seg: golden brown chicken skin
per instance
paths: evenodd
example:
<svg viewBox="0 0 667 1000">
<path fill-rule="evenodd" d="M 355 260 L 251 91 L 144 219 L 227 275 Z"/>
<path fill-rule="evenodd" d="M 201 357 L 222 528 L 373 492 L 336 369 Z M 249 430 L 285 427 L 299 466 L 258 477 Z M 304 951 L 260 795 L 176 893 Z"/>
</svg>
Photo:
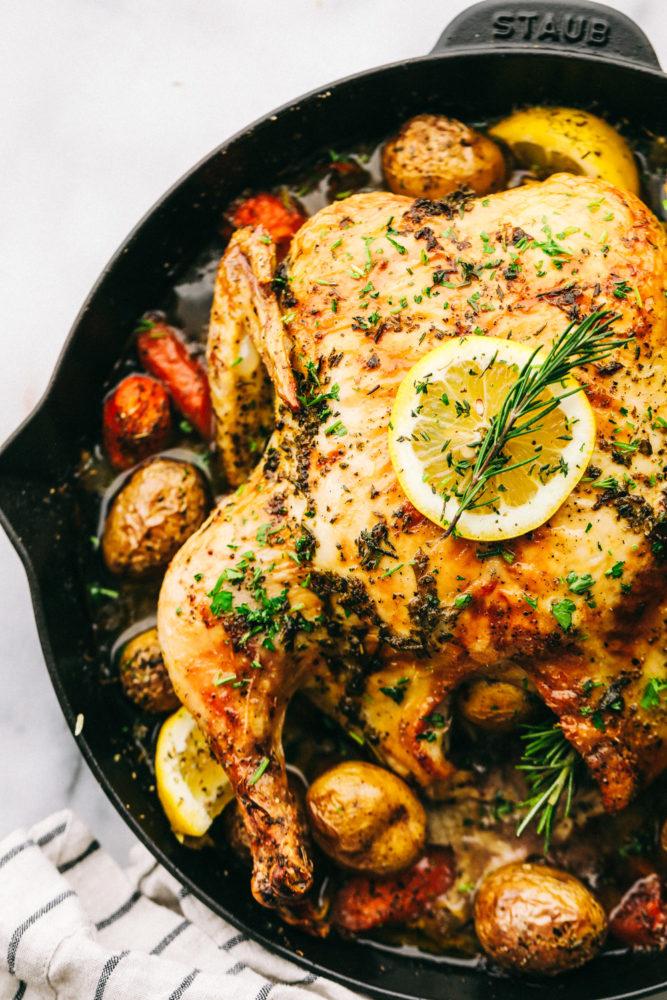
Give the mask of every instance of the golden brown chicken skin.
<svg viewBox="0 0 667 1000">
<path fill-rule="evenodd" d="M 290 307 L 283 310 L 283 331 L 257 341 L 269 372 L 290 355 L 299 409 L 284 378 L 276 383 L 276 426 L 264 459 L 237 493 L 226 499 L 172 560 L 158 606 L 160 642 L 175 690 L 200 723 L 233 783 L 249 831 L 254 859 L 253 892 L 267 906 L 301 895 L 310 885 L 311 871 L 285 778 L 280 729 L 291 693 L 301 687 L 399 774 L 427 787 L 452 776 L 446 753 L 449 696 L 462 680 L 476 674 L 496 676 L 504 664 L 522 668 L 589 766 L 608 809 L 618 809 L 667 765 L 665 708 L 646 698 L 647 683 L 666 676 L 663 547 L 666 386 L 665 238 L 656 220 L 637 198 L 599 181 L 559 174 L 543 183 L 468 202 L 424 202 L 384 193 L 359 194 L 324 209 L 306 223 L 293 239 L 288 267 Z M 550 521 L 529 535 L 494 545 L 450 537 L 410 506 L 397 481 L 388 453 L 387 430 L 396 390 L 411 365 L 445 338 L 480 333 L 548 346 L 569 322 L 603 308 L 618 314 L 614 332 L 635 340 L 596 367 L 578 370 L 597 417 L 597 443 L 589 472 Z M 232 250 L 251 261 L 250 232 Z M 573 602 L 568 616 L 553 611 L 563 600 Z M 585 573 L 594 581 L 582 590 Z"/>
</svg>

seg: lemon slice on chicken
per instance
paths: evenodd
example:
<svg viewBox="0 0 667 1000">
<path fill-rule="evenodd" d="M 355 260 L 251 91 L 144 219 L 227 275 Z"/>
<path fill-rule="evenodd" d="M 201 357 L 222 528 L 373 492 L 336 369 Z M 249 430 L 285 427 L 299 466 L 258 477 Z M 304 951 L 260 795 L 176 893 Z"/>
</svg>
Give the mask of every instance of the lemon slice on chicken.
<svg viewBox="0 0 667 1000">
<path fill-rule="evenodd" d="M 195 721 L 185 707 L 181 707 L 163 723 L 158 737 L 155 761 L 157 792 L 164 810 L 175 834 L 179 837 L 183 835 L 197 837 L 204 835 L 216 817 L 233 797 L 231 785 L 222 767 L 212 756 L 202 733 Z"/>
<path fill-rule="evenodd" d="M 414 506 L 434 522 L 446 528 L 458 510 L 460 498 L 469 484 L 479 445 L 534 350 L 526 345 L 491 337 L 471 336 L 448 341 L 419 360 L 402 380 L 393 406 L 389 432 L 389 451 L 400 485 Z M 470 539 L 490 541 L 515 537 L 542 525 L 563 504 L 589 464 L 595 441 L 595 417 L 588 401 L 572 377 L 546 388 L 539 398 L 546 404 L 562 396 L 555 408 L 535 422 L 532 431 L 510 439 L 502 450 L 504 469 L 487 481 L 471 507 L 463 512 L 456 524 L 457 534 Z"/>
<path fill-rule="evenodd" d="M 561 171 L 602 179 L 634 193 L 639 194 L 639 176 L 632 152 L 623 137 L 604 120 L 587 112 L 564 107 L 533 107 L 512 114 L 489 129 L 489 135 L 504 142 L 523 166 L 534 169 L 541 177 Z"/>
</svg>

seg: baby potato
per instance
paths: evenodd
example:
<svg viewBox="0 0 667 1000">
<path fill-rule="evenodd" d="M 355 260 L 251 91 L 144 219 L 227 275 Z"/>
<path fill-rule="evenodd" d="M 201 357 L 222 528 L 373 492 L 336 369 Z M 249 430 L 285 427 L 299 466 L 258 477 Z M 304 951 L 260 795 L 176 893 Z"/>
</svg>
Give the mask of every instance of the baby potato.
<svg viewBox="0 0 667 1000">
<path fill-rule="evenodd" d="M 209 504 L 207 492 L 202 476 L 192 464 L 158 457 L 133 473 L 114 500 L 106 520 L 102 537 L 102 552 L 109 571 L 137 578 L 146 576 L 166 566 L 183 543 L 204 521 Z"/>
<path fill-rule="evenodd" d="M 505 162 L 499 147 L 491 140 L 459 121 L 441 115 L 421 114 L 405 122 L 396 135 L 386 141 L 382 151 L 382 165 L 388 187 L 394 193 L 427 198 L 432 200 L 442 198 L 465 185 L 480 195 L 499 190 L 503 185 L 505 178 Z"/>
<path fill-rule="evenodd" d="M 147 711 L 157 713 L 172 711 L 179 707 L 180 702 L 174 691 L 167 671 L 163 661 L 156 628 L 152 628 L 134 637 L 124 648 L 120 659 L 119 670 L 121 684 L 125 695 L 141 708 Z"/>
<path fill-rule="evenodd" d="M 472 680 L 460 690 L 457 703 L 460 714 L 469 722 L 481 729 L 491 732 L 508 732 L 529 718 L 534 708 L 534 703 L 528 691 L 506 681 L 480 677 Z"/>
<path fill-rule="evenodd" d="M 372 764 L 358 761 L 349 761 L 340 764 L 323 773 L 309 787 L 306 796 L 307 813 L 313 838 L 326 855 L 344 868 L 381 876 L 396 873 L 409 867 L 422 851 L 426 832 L 426 816 L 423 806 L 405 782 L 391 772 Z"/>
<path fill-rule="evenodd" d="M 597 953 L 607 934 L 607 920 L 604 910 L 589 890 L 573 876 L 559 869 L 532 863 L 512 863 L 497 869 L 482 882 L 475 903 L 475 929 L 484 951 L 503 967 L 512 971 L 548 976 L 582 965 Z"/>
</svg>

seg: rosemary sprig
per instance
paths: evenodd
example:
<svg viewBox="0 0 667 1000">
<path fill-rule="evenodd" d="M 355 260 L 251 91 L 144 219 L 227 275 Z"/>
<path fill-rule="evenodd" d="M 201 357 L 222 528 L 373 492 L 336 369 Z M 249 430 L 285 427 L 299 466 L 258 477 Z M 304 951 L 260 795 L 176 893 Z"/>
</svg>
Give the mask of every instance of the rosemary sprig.
<svg viewBox="0 0 667 1000">
<path fill-rule="evenodd" d="M 547 387 L 563 381 L 578 366 L 592 364 L 605 358 L 616 349 L 627 345 L 633 338 L 615 338 L 609 334 L 611 324 L 619 317 L 609 310 L 595 311 L 579 324 L 572 322 L 554 342 L 540 365 L 534 363 L 543 345 L 536 348 L 521 370 L 515 383 L 507 394 L 498 412 L 491 417 L 488 429 L 479 442 L 471 444 L 477 453 L 468 484 L 458 497 L 459 505 L 445 532 L 446 536 L 452 533 L 460 517 L 466 510 L 485 505 L 492 501 L 477 502 L 491 478 L 533 461 L 538 456 L 532 456 L 522 462 L 509 464 L 509 456 L 502 451 L 509 441 L 521 435 L 532 433 L 539 429 L 539 423 L 568 396 L 582 390 L 581 385 L 548 398 L 541 398 Z"/>
<path fill-rule="evenodd" d="M 563 815 L 567 817 L 570 811 L 572 799 L 577 780 L 581 759 L 569 743 L 558 725 L 549 723 L 545 725 L 525 726 L 522 735 L 525 745 L 520 764 L 516 765 L 517 769 L 525 772 L 525 777 L 531 793 L 530 797 L 519 805 L 529 810 L 517 826 L 516 835 L 520 836 L 533 819 L 537 820 L 536 830 L 538 834 L 545 833 L 544 852 L 548 852 L 550 843 L 554 816 L 562 797 L 566 795 Z"/>
</svg>

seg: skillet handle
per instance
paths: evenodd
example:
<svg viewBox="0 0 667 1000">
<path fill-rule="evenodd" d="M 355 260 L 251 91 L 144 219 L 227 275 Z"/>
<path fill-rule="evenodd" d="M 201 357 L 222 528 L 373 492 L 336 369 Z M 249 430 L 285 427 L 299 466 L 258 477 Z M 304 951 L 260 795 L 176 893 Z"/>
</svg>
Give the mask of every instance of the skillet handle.
<svg viewBox="0 0 667 1000">
<path fill-rule="evenodd" d="M 613 62 L 618 60 L 643 65 L 652 69 L 660 69 L 658 58 L 646 35 L 632 20 L 619 11 L 590 0 L 576 0 L 572 3 L 561 0 L 533 0 L 527 3 L 514 0 L 482 0 L 462 12 L 447 26 L 432 50 L 433 54 L 454 49 L 478 49 L 512 51 L 541 50 L 578 53 Z"/>
</svg>

